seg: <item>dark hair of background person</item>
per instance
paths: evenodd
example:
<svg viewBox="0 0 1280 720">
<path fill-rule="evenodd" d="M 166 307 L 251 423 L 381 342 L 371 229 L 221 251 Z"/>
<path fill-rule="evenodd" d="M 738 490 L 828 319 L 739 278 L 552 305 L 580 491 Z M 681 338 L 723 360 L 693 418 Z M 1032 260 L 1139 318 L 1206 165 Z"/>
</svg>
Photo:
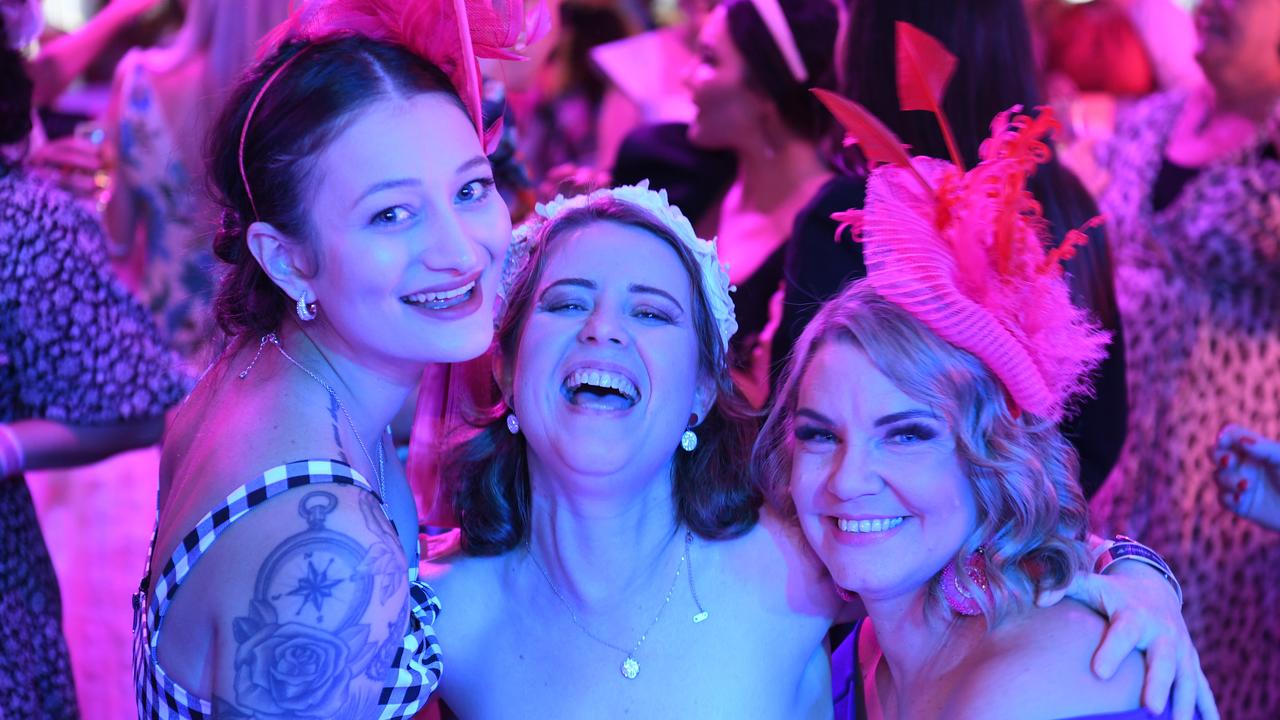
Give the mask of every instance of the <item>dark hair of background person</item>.
<svg viewBox="0 0 1280 720">
<path fill-rule="evenodd" d="M 580 89 L 593 107 L 598 107 L 603 100 L 608 84 L 590 57 L 591 50 L 597 46 L 623 39 L 631 34 L 626 20 L 618 9 L 611 6 L 577 0 L 568 0 L 559 5 L 560 39 L 546 61 L 558 63 L 565 73 L 563 89 Z"/>
<path fill-rule="evenodd" d="M 248 249 L 246 230 L 256 220 L 268 222 L 295 242 L 308 243 L 314 236 L 310 221 L 311 198 L 307 189 L 315 185 L 315 160 L 358 110 L 383 99 L 436 92 L 449 94 L 466 113 L 449 79 L 437 67 L 401 47 L 361 37 L 351 37 L 314 44 L 289 43 L 250 70 L 231 95 L 210 133 L 208 150 L 211 191 L 222 210 L 222 221 L 213 241 L 214 254 L 226 265 L 214 303 L 218 324 L 229 337 L 259 335 L 276 330 L 285 314 L 292 311 L 293 301 L 271 281 Z M 240 137 L 248 110 L 268 76 L 301 52 L 306 54 L 278 75 L 264 94 L 249 125 L 244 145 L 244 168 L 260 217 L 256 217 L 240 175 Z"/>
<path fill-rule="evenodd" d="M 839 24 L 839 15 L 835 3 L 828 0 L 778 0 L 809 76 L 805 83 L 797 82 L 772 36 L 751 0 L 726 0 L 728 34 L 746 62 L 748 85 L 758 89 L 774 103 L 788 128 L 801 137 L 816 141 L 827 139 L 833 126 L 831 116 L 808 90 L 813 87 L 833 89 L 835 85 L 834 59 L 836 36 Z"/>
<path fill-rule="evenodd" d="M 990 121 L 999 113 L 1018 105 L 1029 111 L 1043 104 L 1023 0 L 965 0 L 956 3 L 931 0 L 848 0 L 851 17 L 843 46 L 843 94 L 863 105 L 890 128 L 917 155 L 950 159 L 937 119 L 929 112 L 900 110 L 896 82 L 896 22 L 905 21 L 936 38 L 957 57 L 957 65 L 942 104 L 967 168 L 977 164 L 979 146 L 990 134 Z M 1124 373 L 1123 340 L 1113 284 L 1112 266 L 1103 228 L 1089 230 L 1090 240 L 1066 265 L 1074 303 L 1086 308 L 1112 336 L 1109 355 L 1094 377 L 1095 398 L 1082 404 L 1078 413 L 1061 427 L 1081 455 L 1081 484 L 1090 496 L 1102 483 L 1119 457 L 1127 426 L 1128 404 Z M 832 250 L 830 208 L 824 206 L 819 213 L 802 213 L 794 235 L 818 231 L 826 234 L 815 251 L 844 253 L 831 261 L 805 259 L 806 270 L 816 276 L 796 279 L 788 265 L 788 300 L 779 337 L 775 337 L 774 369 L 780 368 L 794 338 L 817 310 L 817 302 L 833 296 L 847 280 L 865 273 L 858 250 Z M 1055 240 L 1099 214 L 1096 204 L 1079 180 L 1054 157 L 1041 166 L 1028 184 L 1041 206 Z M 861 207 L 863 180 L 841 179 L 846 193 Z M 810 295 L 801 303 L 790 296 L 796 286 Z M 836 198 L 820 196 L 814 205 L 829 204 Z"/>
<path fill-rule="evenodd" d="M 25 69 L 25 60 L 19 52 L 4 46 L 0 46 L 0 145 L 13 145 L 26 139 L 32 130 L 31 116 L 33 84 Z M 6 30 L 4 20 L 0 15 L 0 38 L 6 37 Z M 0 154 L 0 163 L 5 160 Z"/>
<path fill-rule="evenodd" d="M 705 539 L 724 539 L 739 536 L 754 527 L 764 498 L 759 488 L 749 482 L 748 460 L 758 427 L 758 421 L 728 375 L 724 346 L 701 283 L 699 265 L 689 248 L 662 223 L 640 209 L 613 199 L 567 211 L 534 243 L 528 272 L 512 287 L 496 335 L 499 352 L 506 360 L 514 359 L 547 257 L 546 248 L 560 235 L 595 222 L 610 221 L 644 229 L 656 235 L 675 251 L 688 275 L 695 309 L 692 315 L 698 341 L 700 369 L 713 380 L 717 394 L 715 402 L 695 429 L 699 441 L 694 453 L 674 447 L 673 494 L 677 521 Z M 524 435 L 511 435 L 504 421 L 508 407 L 502 402 L 479 411 L 470 421 L 479 430 L 448 449 L 440 475 L 457 480 L 451 499 L 461 530 L 463 550 L 472 555 L 498 555 L 515 548 L 528 539 L 532 501 Z"/>
</svg>

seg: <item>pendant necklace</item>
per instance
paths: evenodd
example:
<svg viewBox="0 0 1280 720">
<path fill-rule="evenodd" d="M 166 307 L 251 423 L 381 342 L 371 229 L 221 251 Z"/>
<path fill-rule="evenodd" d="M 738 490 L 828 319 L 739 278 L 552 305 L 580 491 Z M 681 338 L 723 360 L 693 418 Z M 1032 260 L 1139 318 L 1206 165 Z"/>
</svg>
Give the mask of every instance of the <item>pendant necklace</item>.
<svg viewBox="0 0 1280 720">
<path fill-rule="evenodd" d="M 697 624 L 706 620 L 710 614 L 703 609 L 697 595 L 693 577 L 692 558 L 690 552 L 693 537 L 691 531 L 686 531 L 683 552 L 678 563 L 672 583 L 665 596 L 663 604 L 633 646 L 629 649 L 622 647 L 600 637 L 582 623 L 572 605 L 552 580 L 549 574 L 533 553 L 528 540 L 525 541 L 526 553 L 553 592 L 568 611 L 571 621 L 587 636 L 598 643 L 622 653 L 625 657 L 619 669 L 625 679 L 634 679 L 639 675 L 640 667 L 636 655 L 650 632 L 664 613 L 672 598 L 685 563 L 689 563 L 689 585 L 698 613 L 693 616 L 693 623 Z"/>
<path fill-rule="evenodd" d="M 283 357 L 325 389 L 333 401 L 343 413 L 354 436 L 371 468 L 375 470 L 381 502 L 384 506 L 384 513 L 386 502 L 384 455 L 383 444 L 380 438 L 376 446 L 377 461 L 375 462 L 356 427 L 351 415 L 345 405 L 338 397 L 335 389 L 317 375 L 297 361 L 284 349 L 275 333 L 269 333 L 261 339 L 257 352 L 248 367 L 238 374 L 239 379 L 245 379 L 258 360 L 267 342 L 273 344 Z"/>
</svg>

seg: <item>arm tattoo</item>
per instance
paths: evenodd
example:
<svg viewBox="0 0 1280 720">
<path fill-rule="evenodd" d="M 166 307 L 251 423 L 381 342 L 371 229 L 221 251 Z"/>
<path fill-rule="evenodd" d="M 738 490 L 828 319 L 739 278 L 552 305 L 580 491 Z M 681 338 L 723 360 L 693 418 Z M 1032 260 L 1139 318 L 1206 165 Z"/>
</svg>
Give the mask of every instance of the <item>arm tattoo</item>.
<svg viewBox="0 0 1280 720">
<path fill-rule="evenodd" d="M 354 683 L 361 676 L 382 681 L 391 667 L 392 652 L 375 676 L 373 660 L 382 661 L 393 638 L 397 646 L 403 643 L 403 616 L 391 621 L 392 637 L 381 643 L 370 642 L 370 625 L 363 621 L 377 584 L 389 582 L 371 569 L 370 559 L 385 541 L 386 529 L 380 530 L 373 545 L 367 547 L 350 536 L 325 527 L 325 517 L 337 509 L 339 499 L 332 493 L 317 489 L 306 494 L 297 507 L 308 528 L 284 540 L 271 551 L 258 572 L 247 615 L 235 618 L 234 699 L 215 698 L 216 715 L 221 718 L 268 720 L 299 717 L 324 720 L 364 716 L 375 706 L 377 693 Z"/>
</svg>

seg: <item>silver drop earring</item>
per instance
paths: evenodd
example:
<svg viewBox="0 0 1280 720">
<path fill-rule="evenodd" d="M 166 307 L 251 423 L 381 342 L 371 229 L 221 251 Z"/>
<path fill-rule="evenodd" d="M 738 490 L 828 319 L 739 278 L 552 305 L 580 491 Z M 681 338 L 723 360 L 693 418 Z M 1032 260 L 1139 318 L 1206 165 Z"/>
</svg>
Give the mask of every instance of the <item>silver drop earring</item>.
<svg viewBox="0 0 1280 720">
<path fill-rule="evenodd" d="M 698 423 L 698 415 L 691 415 L 689 426 L 684 432 L 681 437 L 680 444 L 681 448 L 687 452 L 692 453 L 696 448 L 698 444 L 698 438 L 693 429 Z"/>
<path fill-rule="evenodd" d="M 520 431 L 519 421 L 514 413 L 508 413 L 505 419 L 508 431 L 513 435 L 518 435 Z"/>
<path fill-rule="evenodd" d="M 299 319 L 304 322 L 313 321 L 316 317 L 316 310 L 308 305 L 306 301 L 307 294 L 305 289 L 299 297 L 296 304 L 296 313 Z"/>
</svg>

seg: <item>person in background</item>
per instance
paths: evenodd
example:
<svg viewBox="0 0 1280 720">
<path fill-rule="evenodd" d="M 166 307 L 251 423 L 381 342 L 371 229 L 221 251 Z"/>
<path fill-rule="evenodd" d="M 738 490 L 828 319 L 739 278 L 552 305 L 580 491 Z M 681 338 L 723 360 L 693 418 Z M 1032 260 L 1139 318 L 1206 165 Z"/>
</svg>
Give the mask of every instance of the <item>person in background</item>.
<svg viewBox="0 0 1280 720">
<path fill-rule="evenodd" d="M 946 159 L 948 152 L 936 122 L 928 112 L 900 111 L 896 79 L 896 22 L 907 22 L 939 40 L 959 60 L 941 106 L 950 121 L 961 158 L 969 168 L 975 164 L 991 118 L 1017 104 L 1029 109 L 1042 104 L 1022 0 L 974 0 L 941 4 L 925 0 L 859 0 L 850 4 L 851 18 L 840 49 L 841 93 L 865 106 L 917 154 Z M 1063 431 L 1078 452 L 1081 466 L 1080 481 L 1088 497 L 1100 487 L 1118 458 L 1124 439 L 1127 404 L 1121 324 L 1116 308 L 1110 256 L 1102 227 L 1087 230 L 1091 239 L 1066 265 L 1074 301 L 1094 315 L 1113 338 L 1094 383 L 1095 397 L 1083 401 L 1077 414 L 1064 422 Z M 775 379 L 797 337 L 822 302 L 836 294 L 845 284 L 866 274 L 861 245 L 845 236 L 836 240 L 837 221 L 830 214 L 863 205 L 866 172 L 855 163 L 848 173 L 834 177 L 797 217 L 785 262 L 786 293 L 781 322 L 774 339 L 773 370 Z M 1083 226 L 1099 214 L 1096 205 L 1077 178 L 1053 157 L 1032 176 L 1028 189 L 1042 206 L 1051 236 L 1063 237 L 1068 230 Z"/>
<path fill-rule="evenodd" d="M 62 629 L 62 606 L 57 581 L 23 475 L 24 471 L 88 464 L 126 450 L 156 443 L 162 433 L 165 412 L 183 397 L 188 383 L 175 358 L 165 347 L 149 317 L 114 276 L 107 263 L 103 232 L 95 217 L 62 191 L 31 177 L 23 162 L 30 131 L 33 84 L 15 47 L 0 48 L 0 258 L 0 400 L 0 617 L 5 618 L 0 633 L 0 716 L 19 718 L 78 718 L 77 700 Z M 6 12 L 0 19 L 0 37 L 10 37 L 3 32 L 13 16 Z"/>
<path fill-rule="evenodd" d="M 124 273 L 168 340 L 197 371 L 205 369 L 220 346 L 211 309 L 215 264 L 208 243 L 217 226 L 216 214 L 200 180 L 204 163 L 202 144 L 214 115 L 253 56 L 261 38 L 287 16 L 289 0 L 256 0 L 228 3 L 215 0 L 189 0 L 183 26 L 170 46 L 129 51 L 116 68 L 106 120 L 109 154 L 113 158 L 112 195 L 106 209 L 106 223 Z"/>
<path fill-rule="evenodd" d="M 1280 531 L 1280 443 L 1237 425 L 1228 425 L 1219 434 L 1213 457 L 1220 501 L 1225 508 L 1270 530 Z"/>
<path fill-rule="evenodd" d="M 1217 429 L 1236 422 L 1268 438 L 1280 436 L 1280 166 L 1280 3 L 1276 0 L 1206 0 L 1197 7 L 1198 59 L 1208 83 L 1192 90 L 1172 91 L 1151 97 L 1120 117 L 1114 138 L 1102 151 L 1112 181 L 1100 199 L 1115 250 L 1120 309 L 1125 326 L 1131 411 L 1127 444 L 1116 471 L 1092 504 L 1099 521 L 1117 532 L 1136 534 L 1166 550 L 1188 593 L 1187 619 L 1227 718 L 1274 718 L 1280 714 L 1280 613 L 1280 536 L 1220 512 L 1213 453 Z"/>
</svg>

